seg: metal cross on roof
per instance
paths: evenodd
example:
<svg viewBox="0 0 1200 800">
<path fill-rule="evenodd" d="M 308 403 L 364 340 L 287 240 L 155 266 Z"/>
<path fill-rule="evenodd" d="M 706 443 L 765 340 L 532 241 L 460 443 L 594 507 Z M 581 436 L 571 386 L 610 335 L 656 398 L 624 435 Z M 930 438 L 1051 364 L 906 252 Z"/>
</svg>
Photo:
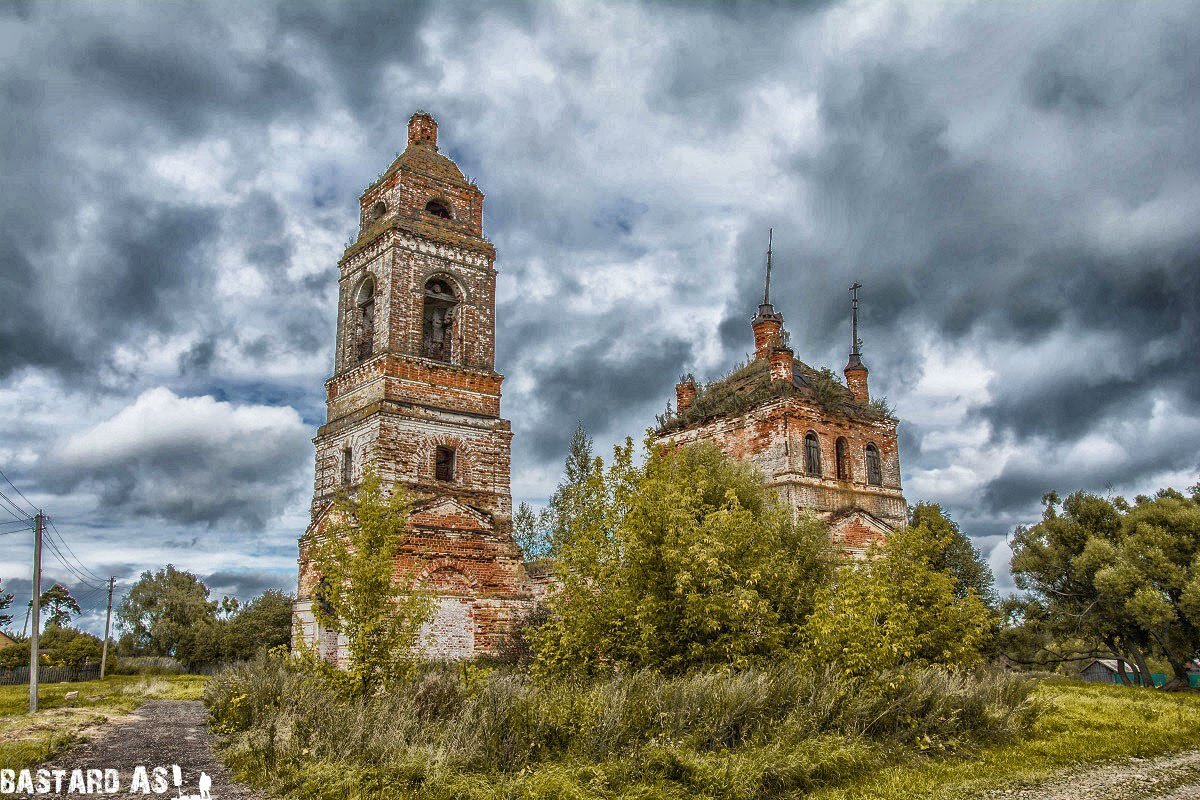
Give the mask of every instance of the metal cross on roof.
<svg viewBox="0 0 1200 800">
<path fill-rule="evenodd" d="M 852 355 L 861 355 L 860 349 L 862 342 L 858 335 L 858 309 L 859 303 L 858 290 L 862 288 L 862 284 L 855 282 L 849 289 L 852 295 Z"/>
</svg>

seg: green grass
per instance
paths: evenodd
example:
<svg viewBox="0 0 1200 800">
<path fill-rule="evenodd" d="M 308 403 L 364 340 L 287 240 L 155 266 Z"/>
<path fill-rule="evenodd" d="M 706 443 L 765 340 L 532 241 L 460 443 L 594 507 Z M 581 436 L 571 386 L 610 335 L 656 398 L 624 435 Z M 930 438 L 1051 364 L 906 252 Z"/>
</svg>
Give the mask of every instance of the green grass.
<svg viewBox="0 0 1200 800">
<path fill-rule="evenodd" d="M 212 678 L 204 697 L 225 739 L 223 754 L 235 775 L 283 797 L 323 800 L 387 797 L 433 800 L 509 800 L 513 798 L 641 798 L 676 797 L 748 800 L 765 797 L 801 797 L 817 787 L 840 785 L 921 751 L 947 753 L 1020 739 L 1031 732 L 1039 707 L 1026 699 L 1035 686 L 1028 680 L 996 672 L 962 675 L 934 669 L 916 670 L 881 681 L 852 678 L 790 662 L 766 670 L 702 671 L 672 678 L 643 671 L 589 681 L 537 681 L 513 672 L 437 667 L 392 691 L 367 698 L 349 696 L 296 665 L 278 660 L 258 660 Z"/>
<path fill-rule="evenodd" d="M 131 712 L 148 699 L 200 699 L 206 678 L 200 676 L 112 676 L 103 681 L 45 684 L 39 688 L 39 712 L 35 716 L 28 713 L 28 685 L 0 686 L 0 769 L 20 769 L 40 763 L 77 740 L 87 729 L 95 727 L 114 717 Z M 78 692 L 78 696 L 68 701 L 65 696 L 69 692 Z"/>
<path fill-rule="evenodd" d="M 985 748 L 965 758 L 937 759 L 895 765 L 839 787 L 820 790 L 810 796 L 816 800 L 960 800 L 981 795 L 986 791 L 1035 783 L 1063 770 L 1130 757 L 1152 757 L 1200 747 L 1200 692 L 1173 693 L 1067 681 L 1043 682 L 1034 695 L 1047 709 L 1036 724 L 1030 737 L 1018 743 Z"/>
<path fill-rule="evenodd" d="M 1200 693 L 1177 694 L 1056 680 L 1038 683 L 1026 700 L 1029 684 L 993 672 L 962 680 L 934 673 L 877 687 L 800 672 L 704 673 L 669 680 L 639 673 L 616 681 L 538 686 L 506 673 L 434 671 L 404 690 L 369 700 L 344 699 L 286 665 L 257 663 L 212 679 L 205 697 L 226 737 L 223 754 L 236 775 L 280 797 L 324 800 L 389 797 L 429 800 L 519 800 L 532 798 L 590 800 L 813 798 L 817 800 L 965 800 L 993 790 L 1037 782 L 1068 769 L 1133 756 L 1150 757 L 1193 748 L 1200 742 Z"/>
</svg>

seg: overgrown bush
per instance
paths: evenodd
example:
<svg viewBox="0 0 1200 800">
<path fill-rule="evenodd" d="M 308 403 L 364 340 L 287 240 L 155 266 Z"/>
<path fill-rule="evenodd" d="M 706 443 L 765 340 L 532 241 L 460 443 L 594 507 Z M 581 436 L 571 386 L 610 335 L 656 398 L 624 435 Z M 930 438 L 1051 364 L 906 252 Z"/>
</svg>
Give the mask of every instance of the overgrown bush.
<svg viewBox="0 0 1200 800">
<path fill-rule="evenodd" d="M 671 678 L 643 670 L 588 682 L 571 680 L 534 682 L 525 675 L 467 665 L 428 666 L 394 691 L 369 696 L 343 691 L 300 662 L 277 656 L 235 667 L 209 680 L 205 696 L 217 729 L 227 735 L 226 754 L 237 775 L 294 797 L 378 797 L 447 798 L 655 796 L 733 798 L 784 796 L 837 782 L 917 750 L 944 751 L 1008 740 L 1029 729 L 1037 712 L 1029 697 L 1032 682 L 1001 673 L 957 674 L 935 669 L 903 671 L 877 680 L 844 678 L 829 669 L 793 662 L 761 670 L 729 671 L 707 670 Z"/>
<path fill-rule="evenodd" d="M 607 471 L 596 468 L 569 526 L 556 565 L 560 588 L 547 599 L 547 621 L 529 633 L 534 654 L 533 671 L 539 674 L 600 674 L 618 670 L 648 668 L 675 674 L 703 666 L 748 667 L 768 663 L 805 646 L 803 630 L 817 587 L 826 582 L 833 558 L 826 527 L 812 517 L 796 518 L 752 466 L 727 458 L 715 445 L 704 443 L 649 453 L 643 467 L 633 466 L 631 443 L 617 448 Z"/>
<path fill-rule="evenodd" d="M 828 663 L 835 663 L 848 674 L 868 675 L 884 673 L 910 666 L 972 667 L 979 663 L 996 626 L 997 616 L 981 597 L 979 588 L 963 584 L 964 571 L 948 559 L 952 547 L 959 542 L 956 529 L 940 514 L 927 509 L 921 515 L 947 524 L 933 528 L 926 522 L 893 531 L 883 545 L 872 549 L 864 562 L 842 564 L 831 581 L 817 589 L 814 610 L 806 625 L 814 656 Z M 978 578 L 979 587 L 990 587 L 990 575 Z"/>
</svg>

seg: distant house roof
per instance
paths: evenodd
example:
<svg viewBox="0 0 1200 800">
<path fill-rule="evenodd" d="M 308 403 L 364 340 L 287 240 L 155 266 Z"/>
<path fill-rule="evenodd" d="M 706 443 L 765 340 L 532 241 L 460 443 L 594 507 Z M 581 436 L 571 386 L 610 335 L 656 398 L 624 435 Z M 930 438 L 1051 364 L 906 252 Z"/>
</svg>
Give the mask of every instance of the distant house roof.
<svg viewBox="0 0 1200 800">
<path fill-rule="evenodd" d="M 1094 659 L 1085 666 L 1081 671 L 1086 671 L 1094 665 L 1098 664 L 1107 669 L 1113 673 L 1120 673 L 1119 659 Z M 1133 664 L 1129 662 L 1125 662 L 1126 670 L 1132 672 L 1139 672 L 1138 668 Z"/>
<path fill-rule="evenodd" d="M 0 650 L 17 644 L 17 642 L 7 635 L 0 631 Z"/>
</svg>

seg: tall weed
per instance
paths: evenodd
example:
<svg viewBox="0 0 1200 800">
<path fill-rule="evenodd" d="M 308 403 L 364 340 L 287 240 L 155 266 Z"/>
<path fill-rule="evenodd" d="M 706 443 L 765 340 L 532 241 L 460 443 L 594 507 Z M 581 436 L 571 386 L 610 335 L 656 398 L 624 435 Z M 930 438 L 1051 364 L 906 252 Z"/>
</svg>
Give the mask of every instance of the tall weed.
<svg viewBox="0 0 1200 800">
<path fill-rule="evenodd" d="M 799 663 L 781 664 L 769 670 L 704 671 L 674 678 L 642 671 L 601 680 L 533 682 L 523 674 L 458 665 L 431 665 L 394 691 L 361 697 L 300 663 L 268 656 L 233 668 L 209 680 L 205 696 L 217 729 L 227 735 L 226 756 L 239 776 L 256 776 L 297 797 L 371 796 L 462 797 L 523 796 L 602 797 L 617 794 L 735 798 L 784 795 L 835 782 L 909 752 L 952 750 L 1004 741 L 1030 729 L 1038 711 L 1030 699 L 1032 682 L 1000 672 L 954 673 L 930 668 L 900 673 L 885 680 L 850 679 Z M 345 786 L 348 779 L 357 788 L 349 793 L 314 786 Z"/>
</svg>

